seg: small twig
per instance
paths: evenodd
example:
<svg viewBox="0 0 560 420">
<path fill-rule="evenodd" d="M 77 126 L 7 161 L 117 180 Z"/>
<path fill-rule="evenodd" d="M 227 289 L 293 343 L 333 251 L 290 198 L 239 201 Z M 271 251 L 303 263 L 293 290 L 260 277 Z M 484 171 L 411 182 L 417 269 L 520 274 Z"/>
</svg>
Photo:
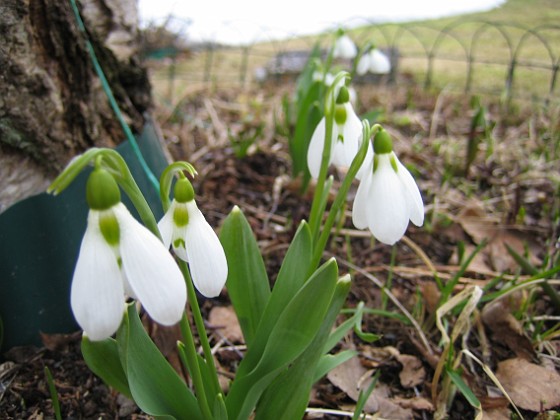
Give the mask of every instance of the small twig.
<svg viewBox="0 0 560 420">
<path fill-rule="evenodd" d="M 341 417 L 353 417 L 354 413 L 349 411 L 336 410 L 332 409 L 314 408 L 307 408 L 305 413 L 314 414 L 323 414 L 336 416 Z M 377 416 L 368 415 L 366 414 L 364 418 L 368 420 L 387 420 Z"/>
</svg>

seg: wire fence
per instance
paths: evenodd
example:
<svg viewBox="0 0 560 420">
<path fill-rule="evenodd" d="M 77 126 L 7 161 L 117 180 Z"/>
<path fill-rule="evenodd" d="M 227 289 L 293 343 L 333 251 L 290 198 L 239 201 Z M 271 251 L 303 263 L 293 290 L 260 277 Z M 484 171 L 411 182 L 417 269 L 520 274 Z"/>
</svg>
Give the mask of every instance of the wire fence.
<svg viewBox="0 0 560 420">
<path fill-rule="evenodd" d="M 364 22 L 360 27 L 347 31 L 359 47 L 371 41 L 389 53 L 394 64 L 392 77 L 383 80 L 396 83 L 411 79 L 427 88 L 446 88 L 461 92 L 500 95 L 506 98 L 516 98 L 533 100 L 558 101 L 558 71 L 560 67 L 560 25 L 544 25 L 532 28 L 520 24 L 472 20 L 455 20 L 441 28 L 423 23 L 397 24 L 377 24 L 373 22 Z M 164 66 L 156 65 L 151 78 L 169 97 L 175 92 L 187 89 L 189 85 L 204 83 L 215 87 L 244 86 L 261 82 L 266 78 L 275 80 L 288 77 L 295 77 L 303 67 L 308 53 L 317 43 L 324 51 L 330 48 L 334 40 L 334 30 L 318 36 L 289 37 L 279 40 L 262 41 L 239 46 L 228 46 L 210 39 L 190 44 L 188 55 L 173 55 Z"/>
</svg>

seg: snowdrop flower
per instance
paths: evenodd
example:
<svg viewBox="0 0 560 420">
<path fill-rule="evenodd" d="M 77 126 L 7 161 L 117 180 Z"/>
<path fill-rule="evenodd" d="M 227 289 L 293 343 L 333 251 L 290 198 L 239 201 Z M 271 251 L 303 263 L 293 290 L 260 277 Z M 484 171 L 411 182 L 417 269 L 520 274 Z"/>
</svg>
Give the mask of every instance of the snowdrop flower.
<svg viewBox="0 0 560 420">
<path fill-rule="evenodd" d="M 115 333 L 121 322 L 125 308 L 125 293 L 134 298 L 139 299 L 151 318 L 163 325 L 172 325 L 180 320 L 186 303 L 186 286 L 182 275 L 172 256 L 157 237 L 137 221 L 133 217 L 121 202 L 119 188 L 111 174 L 102 168 L 96 168 L 89 177 L 86 188 L 86 198 L 90 208 L 86 230 L 81 245 L 71 287 L 71 306 L 77 322 L 91 340 L 103 340 Z"/>
<path fill-rule="evenodd" d="M 362 138 L 362 124 L 360 120 L 357 116 L 349 100 L 349 91 L 344 85 L 339 89 L 334 112 L 334 120 L 329 161 L 329 165 L 332 163 L 338 166 L 349 167 L 357 152 Z M 310 142 L 307 155 L 307 161 L 309 170 L 312 177 L 317 179 L 319 175 L 325 143 L 326 117 L 323 117 L 313 132 Z"/>
<path fill-rule="evenodd" d="M 352 60 L 357 54 L 357 48 L 356 46 L 349 36 L 345 34 L 341 31 L 339 31 L 338 37 L 335 42 L 333 50 L 333 58 L 338 58 Z"/>
<path fill-rule="evenodd" d="M 181 259 L 189 263 L 193 283 L 199 292 L 206 297 L 215 297 L 219 295 L 225 284 L 228 272 L 227 262 L 224 250 L 216 234 L 196 205 L 194 198 L 194 191 L 189 180 L 183 177 L 176 182 L 174 192 L 174 198 L 167 212 L 158 224 L 165 246 L 169 247 L 171 245 L 176 255 Z"/>
<path fill-rule="evenodd" d="M 359 230 L 367 227 L 378 240 L 386 244 L 392 245 L 403 236 L 410 220 L 417 226 L 422 226 L 424 218 L 424 211 L 423 204 L 419 189 L 410 173 L 398 159 L 392 149 L 392 142 L 390 136 L 385 130 L 381 129 L 374 137 L 374 157 L 364 161 L 365 172 L 359 185 L 354 202 L 352 214 L 353 223 Z"/>
<path fill-rule="evenodd" d="M 358 62 L 356 69 L 356 73 L 359 75 L 363 75 L 368 72 L 375 74 L 387 74 L 391 71 L 391 66 L 389 58 L 381 51 L 375 47 L 370 50 L 361 56 Z"/>
</svg>

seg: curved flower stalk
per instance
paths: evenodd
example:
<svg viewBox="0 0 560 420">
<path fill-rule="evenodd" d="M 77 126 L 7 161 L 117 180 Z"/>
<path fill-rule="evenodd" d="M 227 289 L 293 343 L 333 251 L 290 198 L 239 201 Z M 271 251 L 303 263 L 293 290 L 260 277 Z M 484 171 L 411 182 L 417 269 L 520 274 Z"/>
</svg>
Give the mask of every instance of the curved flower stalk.
<svg viewBox="0 0 560 420">
<path fill-rule="evenodd" d="M 339 90 L 334 111 L 334 122 L 331 139 L 330 157 L 327 164 L 334 164 L 338 166 L 349 167 L 358 150 L 362 137 L 362 123 L 356 114 L 350 101 L 349 90 L 343 85 Z M 310 142 L 307 154 L 307 161 L 309 170 L 311 175 L 314 179 L 318 178 L 321 166 L 323 150 L 325 146 L 326 128 L 326 117 L 323 117 L 313 132 Z"/>
<path fill-rule="evenodd" d="M 334 58 L 339 58 L 346 59 L 350 60 L 356 57 L 357 53 L 357 48 L 351 38 L 341 30 L 337 34 L 338 36 L 334 45 L 332 54 Z"/>
<path fill-rule="evenodd" d="M 141 302 L 151 318 L 163 325 L 173 325 L 180 320 L 186 304 L 186 288 L 181 272 L 172 257 L 159 239 L 133 217 L 120 200 L 120 192 L 114 177 L 106 170 L 97 166 L 89 177 L 86 188 L 88 204 L 90 208 L 87 227 L 81 245 L 78 259 L 73 277 L 71 291 L 71 307 L 78 323 L 90 339 L 94 341 L 106 339 L 116 332 L 121 322 L 125 309 L 125 293 Z"/>
<path fill-rule="evenodd" d="M 381 242 L 391 245 L 400 239 L 405 233 L 409 220 L 417 226 L 422 226 L 424 219 L 424 209 L 421 195 L 419 189 L 410 173 L 401 163 L 393 151 L 391 138 L 385 130 L 381 129 L 374 137 L 374 155 L 364 162 L 364 173 L 358 188 L 353 207 L 352 216 L 353 224 L 359 229 L 369 228 L 372 234 Z"/>
<path fill-rule="evenodd" d="M 215 297 L 219 295 L 225 284 L 228 272 L 227 262 L 223 248 L 216 234 L 196 205 L 194 198 L 194 191 L 189 180 L 183 176 L 175 183 L 174 198 L 168 210 L 158 224 L 166 248 L 172 247 L 176 255 L 182 260 L 189 263 L 192 279 L 198 291 L 206 297 Z"/>
<path fill-rule="evenodd" d="M 391 64 L 389 59 L 386 54 L 381 51 L 375 47 L 373 47 L 367 52 L 362 55 L 359 60 L 356 69 L 356 73 L 359 75 L 363 75 L 369 72 L 375 74 L 388 74 L 391 70 Z"/>
</svg>

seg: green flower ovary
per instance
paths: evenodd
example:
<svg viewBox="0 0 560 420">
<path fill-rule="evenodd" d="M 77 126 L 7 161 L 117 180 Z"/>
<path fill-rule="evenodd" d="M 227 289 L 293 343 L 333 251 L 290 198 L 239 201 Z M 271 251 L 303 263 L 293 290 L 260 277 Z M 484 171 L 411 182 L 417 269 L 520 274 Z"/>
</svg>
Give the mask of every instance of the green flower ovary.
<svg viewBox="0 0 560 420">
<path fill-rule="evenodd" d="M 105 210 L 109 209 L 121 201 L 121 197 L 119 188 L 113 176 L 106 170 L 102 168 L 95 168 L 89 177 L 86 186 L 86 199 L 90 208 L 94 210 Z"/>
<path fill-rule="evenodd" d="M 194 199 L 195 194 L 192 185 L 188 179 L 183 177 L 178 180 L 175 185 L 174 190 L 174 199 L 179 203 L 185 203 L 189 202 Z"/>
<path fill-rule="evenodd" d="M 392 140 L 390 136 L 385 129 L 380 129 L 374 137 L 373 144 L 375 154 L 384 154 L 391 153 L 393 149 L 392 148 Z"/>
</svg>

